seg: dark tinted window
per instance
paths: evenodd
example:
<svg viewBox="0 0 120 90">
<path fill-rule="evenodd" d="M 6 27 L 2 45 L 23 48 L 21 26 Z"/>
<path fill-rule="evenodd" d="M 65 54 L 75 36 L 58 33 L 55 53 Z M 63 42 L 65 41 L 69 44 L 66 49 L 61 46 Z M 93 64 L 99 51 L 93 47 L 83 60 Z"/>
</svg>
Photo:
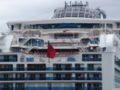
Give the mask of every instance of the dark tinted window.
<svg viewBox="0 0 120 90">
<path fill-rule="evenodd" d="M 41 29 L 39 28 L 48 29 L 55 29 L 68 28 L 100 28 L 101 26 L 101 24 L 97 23 L 59 23 L 57 24 L 38 24 L 28 25 L 26 26 L 28 30 L 29 29 Z"/>
</svg>

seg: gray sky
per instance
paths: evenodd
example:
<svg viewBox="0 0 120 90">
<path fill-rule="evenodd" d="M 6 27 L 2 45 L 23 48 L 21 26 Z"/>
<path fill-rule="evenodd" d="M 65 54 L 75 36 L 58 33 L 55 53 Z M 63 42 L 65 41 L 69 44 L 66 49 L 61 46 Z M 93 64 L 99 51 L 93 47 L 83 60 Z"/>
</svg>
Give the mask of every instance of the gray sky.
<svg viewBox="0 0 120 90">
<path fill-rule="evenodd" d="M 25 20 L 38 20 L 51 18 L 53 14 L 54 9 L 57 8 L 62 7 L 64 6 L 64 2 L 67 1 L 71 1 L 69 0 L 0 0 L 0 32 L 4 32 L 8 31 L 8 29 L 6 25 L 6 24 L 8 21 Z M 114 19 L 120 19 L 120 0 L 70 0 L 73 1 L 81 1 L 85 2 L 88 1 L 90 5 L 91 8 L 101 7 L 100 8 L 105 10 L 107 14 L 107 17 L 111 19 L 111 18 Z"/>
</svg>

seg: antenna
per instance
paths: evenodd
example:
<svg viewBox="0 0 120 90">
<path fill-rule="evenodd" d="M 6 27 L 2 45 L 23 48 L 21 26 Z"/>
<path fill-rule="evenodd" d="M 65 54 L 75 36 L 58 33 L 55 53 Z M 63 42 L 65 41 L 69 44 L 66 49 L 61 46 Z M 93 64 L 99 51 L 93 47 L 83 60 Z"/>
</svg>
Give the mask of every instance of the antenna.
<svg viewBox="0 0 120 90">
<path fill-rule="evenodd" d="M 90 3 L 86 2 L 86 6 L 89 6 L 89 4 Z"/>
<path fill-rule="evenodd" d="M 67 2 L 65 0 L 65 9 L 67 6 Z"/>
</svg>

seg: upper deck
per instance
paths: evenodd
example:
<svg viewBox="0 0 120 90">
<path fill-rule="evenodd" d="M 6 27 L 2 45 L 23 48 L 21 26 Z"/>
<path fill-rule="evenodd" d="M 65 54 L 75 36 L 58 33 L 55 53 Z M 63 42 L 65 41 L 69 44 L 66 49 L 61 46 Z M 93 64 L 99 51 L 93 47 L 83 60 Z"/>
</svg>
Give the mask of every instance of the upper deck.
<svg viewBox="0 0 120 90">
<path fill-rule="evenodd" d="M 11 31 L 21 31 L 31 29 L 39 30 L 44 29 L 44 30 L 47 29 L 45 30 L 52 29 L 50 30 L 60 29 L 58 30 L 63 29 L 79 29 L 77 30 L 84 29 L 97 29 L 95 28 L 102 29 L 106 28 L 110 29 L 108 28 L 113 29 L 119 29 L 120 27 L 120 20 L 115 20 L 99 19 L 92 19 L 88 18 L 90 19 L 84 18 L 53 18 L 55 19 L 43 20 L 39 20 L 25 21 L 21 21 L 9 22 L 7 23 L 8 27 Z"/>
</svg>

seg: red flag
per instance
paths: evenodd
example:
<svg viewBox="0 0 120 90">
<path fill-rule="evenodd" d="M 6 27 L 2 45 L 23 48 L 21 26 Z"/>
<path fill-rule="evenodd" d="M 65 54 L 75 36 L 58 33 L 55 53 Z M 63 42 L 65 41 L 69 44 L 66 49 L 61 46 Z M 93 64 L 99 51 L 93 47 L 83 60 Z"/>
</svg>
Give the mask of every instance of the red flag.
<svg viewBox="0 0 120 90">
<path fill-rule="evenodd" d="M 47 56 L 49 58 L 54 58 L 56 55 L 56 51 L 51 44 L 48 43 Z"/>
</svg>

